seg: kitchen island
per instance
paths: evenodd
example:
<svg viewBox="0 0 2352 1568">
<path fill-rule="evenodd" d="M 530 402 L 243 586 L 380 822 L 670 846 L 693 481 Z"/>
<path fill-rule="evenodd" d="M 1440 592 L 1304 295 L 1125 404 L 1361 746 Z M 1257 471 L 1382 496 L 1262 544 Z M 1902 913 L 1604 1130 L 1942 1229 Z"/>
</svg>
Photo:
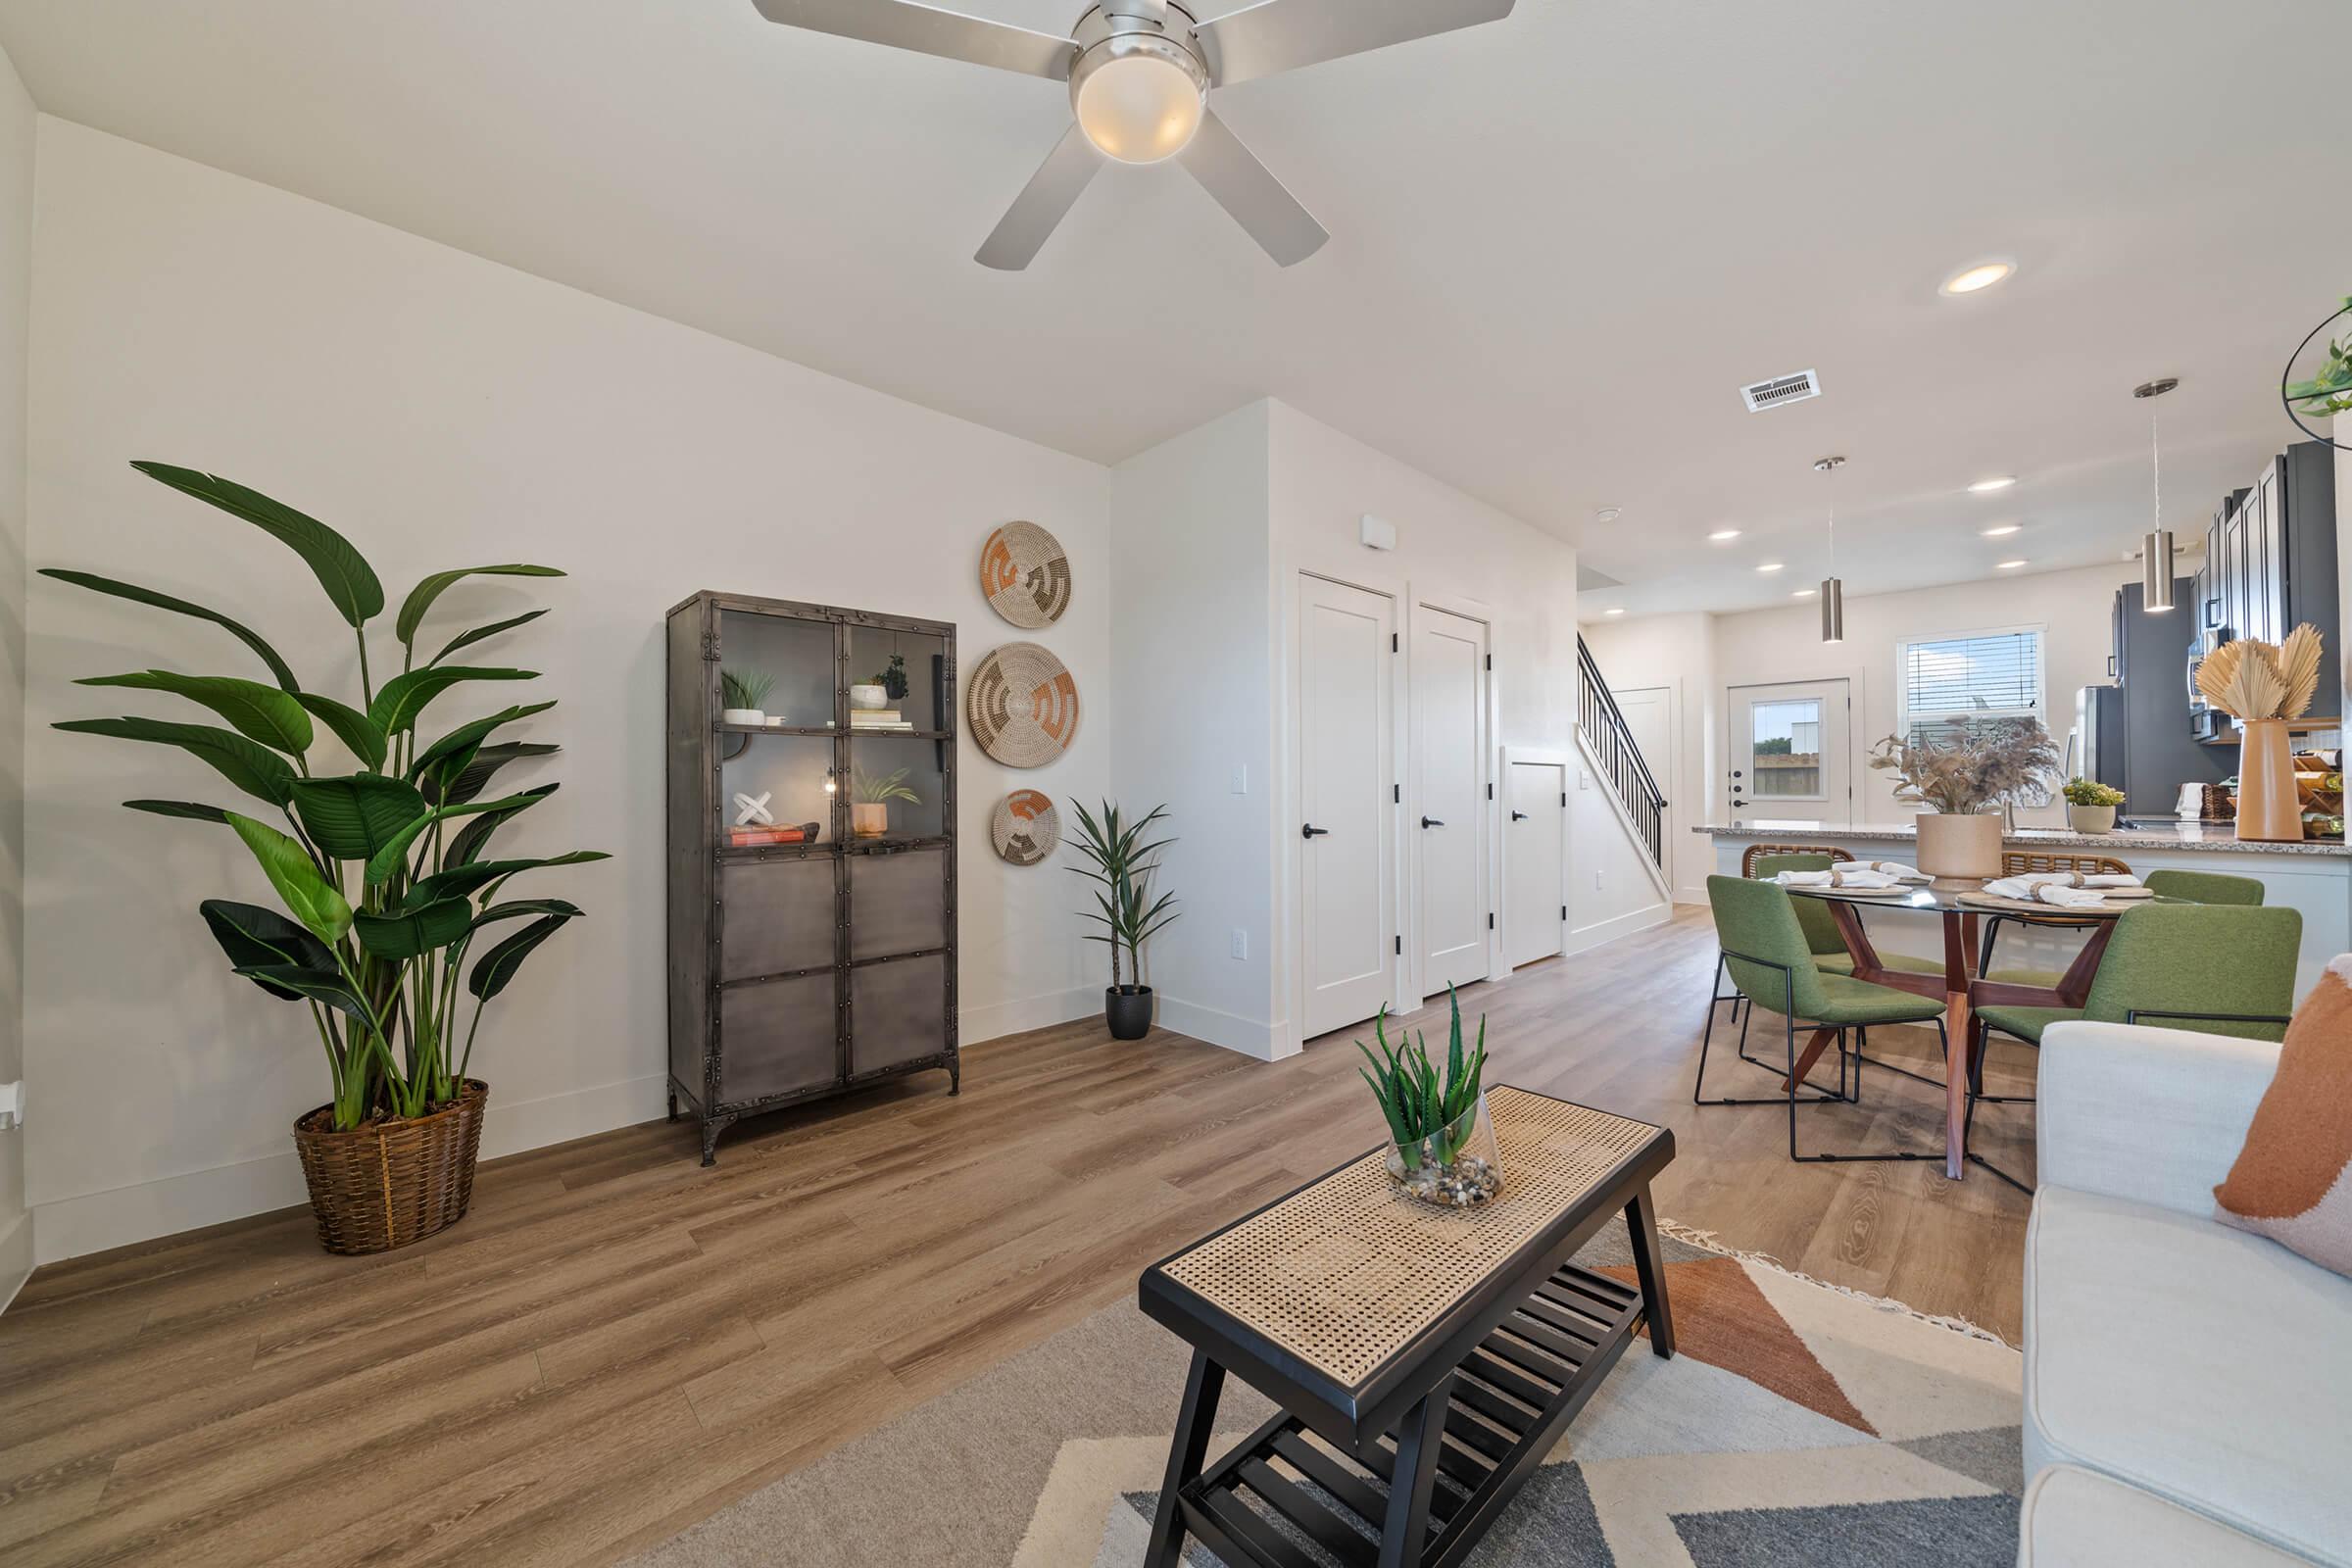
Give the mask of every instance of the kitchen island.
<svg viewBox="0 0 2352 1568">
<path fill-rule="evenodd" d="M 2253 877 L 2265 885 L 2265 905 L 2296 908 L 2304 918 L 2297 978 L 2297 997 L 2315 985 L 2329 959 L 2352 950 L 2352 848 L 2342 842 L 2240 843 L 2229 823 L 2187 824 L 2165 822 L 2089 836 L 2061 828 L 2020 828 L 2004 835 L 2004 844 L 2013 849 L 2095 853 L 2122 860 L 2141 877 L 2156 869 L 2177 868 Z M 1856 826 L 1826 824 L 1816 820 L 1757 819 L 1739 823 L 1700 825 L 1692 831 L 1713 837 L 1718 874 L 1740 876 L 1742 854 L 1753 843 L 1815 845 L 1841 849 L 1859 858 L 1914 863 L 1916 829 L 1909 821 Z M 1934 921 L 1906 920 L 1900 910 L 1875 911 L 1868 924 L 1873 941 L 1886 950 L 1928 957 L 1941 957 L 1940 934 Z M 2030 938 L 2037 948 L 2063 947 L 2066 937 L 2036 934 Z M 2003 961 L 2032 961 L 2010 948 L 2011 936 L 2003 933 Z"/>
</svg>

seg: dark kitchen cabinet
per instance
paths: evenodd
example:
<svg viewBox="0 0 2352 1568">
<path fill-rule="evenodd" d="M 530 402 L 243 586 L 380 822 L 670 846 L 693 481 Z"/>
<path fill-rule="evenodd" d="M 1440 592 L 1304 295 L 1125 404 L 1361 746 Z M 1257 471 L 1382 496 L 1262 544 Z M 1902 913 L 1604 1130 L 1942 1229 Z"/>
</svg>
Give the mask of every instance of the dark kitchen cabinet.
<svg viewBox="0 0 2352 1568">
<path fill-rule="evenodd" d="M 2301 622 L 2316 625 L 2327 640 L 2328 668 L 2340 663 L 2336 534 L 2332 451 L 2323 442 L 2303 442 L 2270 461 L 2250 486 L 2230 495 L 2207 534 L 2206 562 L 2197 578 L 2193 657 L 2218 644 L 2248 637 L 2277 644 Z M 2326 681 L 2311 718 L 2323 724 L 2339 718 L 2339 687 Z"/>
<path fill-rule="evenodd" d="M 2234 769 L 2234 754 L 2199 745 L 2188 722 L 2188 697 L 2183 687 L 2180 633 L 2187 623 L 2180 611 L 2193 605 L 2194 579 L 2180 578 L 2175 582 L 2175 611 L 2150 612 L 2144 607 L 2144 588 L 2139 582 L 2124 585 L 2114 597 L 2115 668 L 2122 685 L 2122 701 L 2105 709 L 2096 755 L 2083 757 L 2081 766 L 2099 769 L 2098 780 L 2125 791 L 2128 815 L 2166 816 L 2176 811 L 2181 784 L 2217 782 Z"/>
<path fill-rule="evenodd" d="M 668 1069 L 671 1115 L 689 1106 L 701 1122 L 705 1164 L 712 1163 L 718 1133 L 740 1118 L 926 1068 L 959 1076 L 956 985 L 956 635 L 948 623 L 705 591 L 667 615 Z M 722 696 L 721 670 L 764 683 L 759 722 Z M 890 694 L 887 713 L 854 710 L 850 688 L 875 678 Z"/>
</svg>

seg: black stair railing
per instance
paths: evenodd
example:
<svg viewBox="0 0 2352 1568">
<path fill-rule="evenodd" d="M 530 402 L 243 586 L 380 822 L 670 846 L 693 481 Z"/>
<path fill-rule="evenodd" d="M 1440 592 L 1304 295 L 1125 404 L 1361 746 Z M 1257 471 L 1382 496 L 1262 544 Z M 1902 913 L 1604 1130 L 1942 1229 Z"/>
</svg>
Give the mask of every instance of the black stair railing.
<svg viewBox="0 0 2352 1568">
<path fill-rule="evenodd" d="M 1666 802 L 1582 635 L 1578 639 L 1579 688 L 1578 720 L 1609 785 L 1624 808 L 1654 865 L 1665 869 L 1663 830 Z"/>
</svg>

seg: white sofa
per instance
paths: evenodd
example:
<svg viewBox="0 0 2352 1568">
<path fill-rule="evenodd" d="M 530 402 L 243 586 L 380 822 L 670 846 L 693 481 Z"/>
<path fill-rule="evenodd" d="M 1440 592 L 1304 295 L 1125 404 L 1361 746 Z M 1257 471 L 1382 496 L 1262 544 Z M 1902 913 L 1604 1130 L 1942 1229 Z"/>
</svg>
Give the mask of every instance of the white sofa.
<svg viewBox="0 0 2352 1568">
<path fill-rule="evenodd" d="M 2024 1292 L 2025 1498 L 2019 1563 L 2034 1568 L 2180 1564 L 2209 1568 L 2316 1562 L 2352 1567 L 2352 1284 L 2270 1241 L 2217 1223 L 2211 1189 L 2227 1175 L 2276 1065 L 2278 1046 L 2201 1034 L 2090 1022 L 2055 1024 L 2043 1039 L 2036 1111 L 2039 1183 L 2027 1239 Z"/>
</svg>

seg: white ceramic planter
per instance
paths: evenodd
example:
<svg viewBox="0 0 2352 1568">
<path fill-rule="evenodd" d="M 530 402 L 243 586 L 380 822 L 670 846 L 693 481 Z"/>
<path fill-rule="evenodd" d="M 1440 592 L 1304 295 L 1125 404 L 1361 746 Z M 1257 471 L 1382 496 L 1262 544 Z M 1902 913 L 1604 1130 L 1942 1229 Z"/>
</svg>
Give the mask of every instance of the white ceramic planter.
<svg viewBox="0 0 2352 1568">
<path fill-rule="evenodd" d="M 760 726 L 765 724 L 765 714 L 763 710 L 756 709 L 726 709 L 721 711 L 721 722 L 731 725 Z"/>
<path fill-rule="evenodd" d="M 879 710 L 888 707 L 889 700 L 886 688 L 882 684 L 862 683 L 852 685 L 849 690 L 852 708 L 861 710 Z"/>
<path fill-rule="evenodd" d="M 2070 804 L 2067 808 L 2070 827 L 2079 834 L 2093 835 L 2105 834 L 2113 831 L 2117 817 L 2117 808 L 2113 806 L 2082 806 Z"/>
</svg>

